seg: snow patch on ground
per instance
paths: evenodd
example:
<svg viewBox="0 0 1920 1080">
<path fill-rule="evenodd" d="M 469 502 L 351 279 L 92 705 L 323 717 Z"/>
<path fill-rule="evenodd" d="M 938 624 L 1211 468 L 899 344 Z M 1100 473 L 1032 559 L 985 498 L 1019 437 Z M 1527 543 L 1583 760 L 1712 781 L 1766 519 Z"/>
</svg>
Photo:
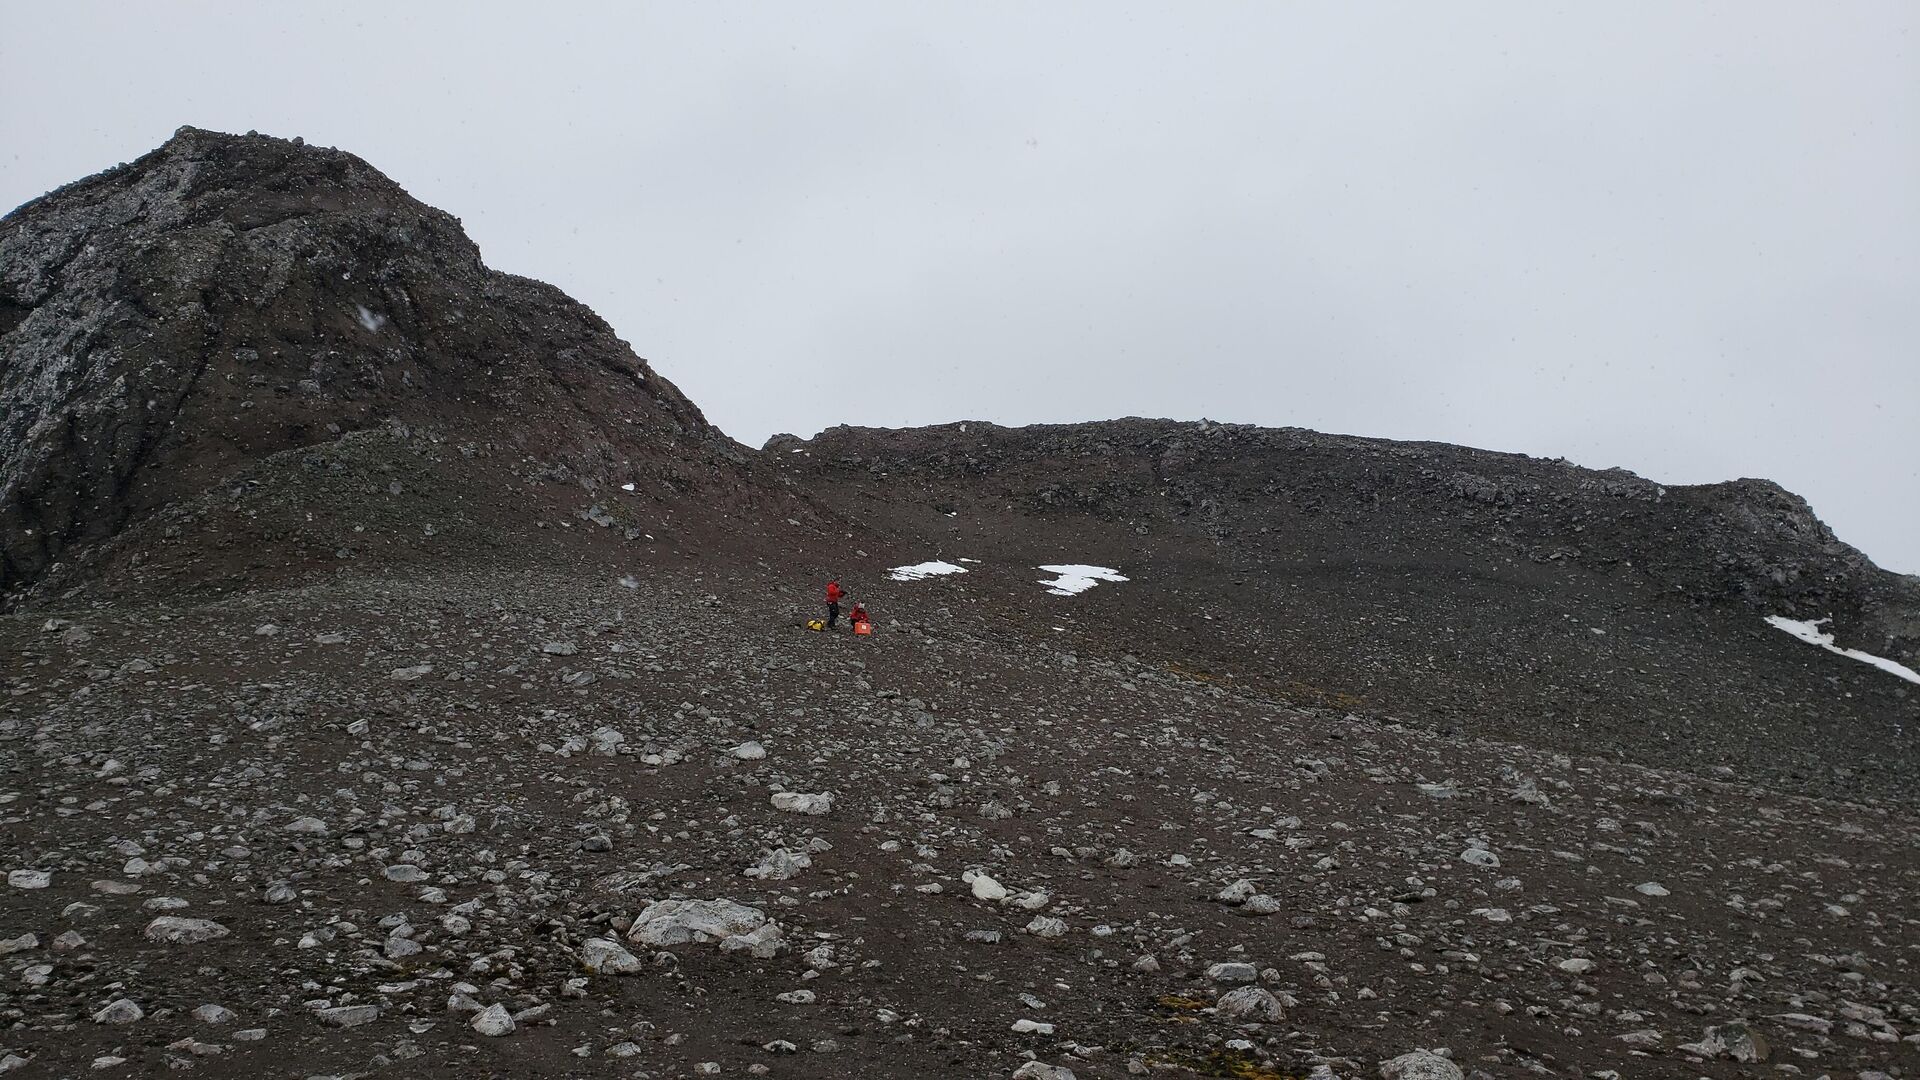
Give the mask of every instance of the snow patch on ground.
<svg viewBox="0 0 1920 1080">
<path fill-rule="evenodd" d="M 376 313 L 361 305 L 356 305 L 358 321 L 368 332 L 377 332 L 385 325 L 386 317 Z"/>
<path fill-rule="evenodd" d="M 1894 661 L 1853 649 L 1836 647 L 1832 633 L 1819 630 L 1820 625 L 1831 620 L 1827 619 L 1808 621 L 1794 620 L 1779 616 L 1766 616 L 1767 623 L 1804 641 L 1840 655 L 1867 663 L 1905 680 L 1920 684 L 1920 673 Z"/>
<path fill-rule="evenodd" d="M 1100 582 L 1124 582 L 1129 579 L 1112 568 L 1079 564 L 1044 565 L 1037 568 L 1056 576 L 1054 580 L 1040 582 L 1051 594 L 1064 596 L 1077 594 L 1090 589 Z"/>
<path fill-rule="evenodd" d="M 912 581 L 939 576 L 966 573 L 966 569 L 955 564 L 942 561 L 930 561 L 917 564 L 893 568 L 888 571 L 888 578 L 897 581 Z"/>
</svg>

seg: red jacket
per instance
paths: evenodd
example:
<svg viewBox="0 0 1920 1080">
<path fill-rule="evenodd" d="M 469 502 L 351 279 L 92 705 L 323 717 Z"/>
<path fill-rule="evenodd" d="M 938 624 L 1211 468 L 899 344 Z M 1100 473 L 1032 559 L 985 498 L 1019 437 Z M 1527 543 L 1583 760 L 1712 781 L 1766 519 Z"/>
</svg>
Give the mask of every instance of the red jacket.
<svg viewBox="0 0 1920 1080">
<path fill-rule="evenodd" d="M 866 609 L 862 606 L 856 604 L 851 610 L 849 614 L 850 620 L 854 622 L 861 622 L 870 620 Z"/>
<path fill-rule="evenodd" d="M 828 582 L 826 589 L 826 602 L 832 604 L 836 604 L 844 597 L 845 593 L 837 582 Z"/>
</svg>

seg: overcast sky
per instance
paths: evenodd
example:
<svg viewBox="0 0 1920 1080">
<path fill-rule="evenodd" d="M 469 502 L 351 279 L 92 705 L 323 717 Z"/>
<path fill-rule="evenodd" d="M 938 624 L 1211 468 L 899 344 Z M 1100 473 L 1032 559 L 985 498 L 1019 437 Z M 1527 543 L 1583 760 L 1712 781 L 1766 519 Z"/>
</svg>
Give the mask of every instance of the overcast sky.
<svg viewBox="0 0 1920 1080">
<path fill-rule="evenodd" d="M 0 209 L 155 147 L 179 124 L 276 134 L 349 149 L 465 223 L 492 266 L 554 282 L 595 309 L 730 434 L 756 446 L 771 432 L 984 419 L 1015 425 L 1143 415 L 1225 420 L 1460 443 L 1626 468 L 1672 483 L 1766 476 L 1807 497 L 1838 533 L 1892 569 L 1920 573 L 1920 11 L 1916 3 L 1246 4 L 606 4 L 113 4 L 0 1 Z"/>
</svg>

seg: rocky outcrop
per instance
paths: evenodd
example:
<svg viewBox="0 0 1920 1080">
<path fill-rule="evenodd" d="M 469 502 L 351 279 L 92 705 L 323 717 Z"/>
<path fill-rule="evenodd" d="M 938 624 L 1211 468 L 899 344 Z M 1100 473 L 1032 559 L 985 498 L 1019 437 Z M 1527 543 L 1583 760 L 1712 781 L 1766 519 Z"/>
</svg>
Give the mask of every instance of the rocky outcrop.
<svg viewBox="0 0 1920 1080">
<path fill-rule="evenodd" d="M 22 206 L 0 222 L 0 593 L 34 578 L 76 545 L 101 540 L 172 500 L 203 490 L 243 464 L 368 428 L 425 424 L 485 434 L 576 473 L 643 477 L 652 461 L 665 473 L 679 460 L 738 461 L 740 452 L 588 309 L 542 283 L 488 269 L 454 217 L 420 203 L 357 156 L 281 139 L 183 128 L 159 150 Z"/>
</svg>

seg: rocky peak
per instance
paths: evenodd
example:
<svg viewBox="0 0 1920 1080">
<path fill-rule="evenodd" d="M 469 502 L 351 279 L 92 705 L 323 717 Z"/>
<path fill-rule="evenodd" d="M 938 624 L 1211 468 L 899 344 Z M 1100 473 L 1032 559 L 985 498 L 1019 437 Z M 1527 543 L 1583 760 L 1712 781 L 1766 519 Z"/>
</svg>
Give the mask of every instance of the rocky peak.
<svg viewBox="0 0 1920 1080">
<path fill-rule="evenodd" d="M 392 422 L 483 430 L 587 476 L 690 456 L 738 458 L 738 450 L 589 310 L 548 285 L 490 270 L 453 216 L 420 203 L 366 162 L 348 153 L 276 138 L 183 128 L 156 151 L 27 203 L 0 223 L 0 591 L 30 579 L 75 544 L 111 536 L 132 521 L 261 457 Z"/>
</svg>

